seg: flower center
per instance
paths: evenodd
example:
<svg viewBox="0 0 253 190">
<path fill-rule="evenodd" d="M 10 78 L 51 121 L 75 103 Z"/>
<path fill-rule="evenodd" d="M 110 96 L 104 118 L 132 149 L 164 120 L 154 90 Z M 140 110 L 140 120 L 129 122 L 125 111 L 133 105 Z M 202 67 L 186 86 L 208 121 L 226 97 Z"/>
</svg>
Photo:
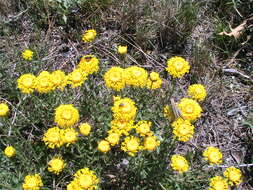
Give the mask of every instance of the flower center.
<svg viewBox="0 0 253 190">
<path fill-rule="evenodd" d="M 220 181 L 217 181 L 214 185 L 214 189 L 217 190 L 224 190 L 224 183 Z"/>
<path fill-rule="evenodd" d="M 57 133 L 52 133 L 49 137 L 49 141 L 55 143 L 59 141 L 59 134 Z"/>
<path fill-rule="evenodd" d="M 27 184 L 27 185 L 29 188 L 33 188 L 37 186 L 36 179 L 33 178 L 29 180 Z"/>
<path fill-rule="evenodd" d="M 191 105 L 187 105 L 185 108 L 185 112 L 188 113 L 192 113 L 193 111 L 193 107 Z"/>
<path fill-rule="evenodd" d="M 89 188 L 92 184 L 92 177 L 88 175 L 82 175 L 81 177 L 80 175 L 79 182 L 80 186 L 83 188 Z"/>
<path fill-rule="evenodd" d="M 174 66 L 176 71 L 181 71 L 183 68 L 183 63 L 181 62 L 176 62 Z"/>
<path fill-rule="evenodd" d="M 74 74 L 72 79 L 74 82 L 78 82 L 82 80 L 82 74 L 78 72 Z"/>
<path fill-rule="evenodd" d="M 49 85 L 49 83 L 47 79 L 45 78 L 41 80 L 40 83 L 42 87 L 48 87 Z"/>
<path fill-rule="evenodd" d="M 25 78 L 23 81 L 24 86 L 28 87 L 32 86 L 33 82 L 33 79 L 29 78 Z"/>
<path fill-rule="evenodd" d="M 138 70 L 134 70 L 133 73 L 134 76 L 136 77 L 140 77 L 142 73 L 142 72 Z"/>
<path fill-rule="evenodd" d="M 126 113 L 131 111 L 131 105 L 127 103 L 124 103 L 121 109 L 123 113 Z"/>
<path fill-rule="evenodd" d="M 52 165 L 52 167 L 56 170 L 60 170 L 62 168 L 63 164 L 61 160 L 55 160 Z"/>
<path fill-rule="evenodd" d="M 62 113 L 62 118 L 66 120 L 70 120 L 72 118 L 72 114 L 71 111 L 67 110 L 64 110 Z"/>
<path fill-rule="evenodd" d="M 127 144 L 127 148 L 129 151 L 133 151 L 132 152 L 137 150 L 139 143 L 135 140 L 130 140 Z"/>
<path fill-rule="evenodd" d="M 116 82 L 120 80 L 121 78 L 120 73 L 113 73 L 111 76 L 111 81 Z"/>
</svg>

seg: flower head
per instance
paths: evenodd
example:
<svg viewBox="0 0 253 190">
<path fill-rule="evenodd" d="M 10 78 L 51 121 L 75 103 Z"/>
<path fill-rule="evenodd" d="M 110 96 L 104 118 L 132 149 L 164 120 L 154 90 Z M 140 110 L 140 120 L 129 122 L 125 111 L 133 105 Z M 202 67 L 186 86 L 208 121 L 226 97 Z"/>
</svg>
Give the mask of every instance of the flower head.
<svg viewBox="0 0 253 190">
<path fill-rule="evenodd" d="M 155 72 L 151 72 L 147 81 L 147 88 L 152 89 L 152 90 L 160 88 L 162 84 L 162 80 L 159 75 L 159 74 Z"/>
<path fill-rule="evenodd" d="M 36 175 L 27 175 L 24 180 L 24 183 L 22 185 L 23 189 L 26 190 L 39 190 L 43 185 L 41 178 L 39 174 L 34 174 Z"/>
<path fill-rule="evenodd" d="M 53 173 L 57 175 L 59 175 L 60 171 L 61 173 L 64 168 L 65 168 L 66 164 L 62 158 L 58 156 L 56 157 L 55 157 L 48 162 L 48 171 Z"/>
<path fill-rule="evenodd" d="M 67 190 L 93 190 L 98 188 L 98 184 L 100 180 L 99 179 L 95 174 L 96 173 L 88 168 L 84 168 L 79 170 L 73 175 L 75 176 L 73 181 L 67 186 Z"/>
<path fill-rule="evenodd" d="M 23 59 L 31 61 L 33 57 L 33 53 L 34 55 L 33 51 L 32 51 L 28 49 L 27 49 L 23 51 L 22 54 Z"/>
<path fill-rule="evenodd" d="M 12 146 L 7 146 L 4 151 L 4 154 L 8 157 L 13 157 L 16 153 L 16 151 L 14 147 Z"/>
<path fill-rule="evenodd" d="M 17 82 L 17 86 L 21 91 L 23 93 L 29 94 L 33 92 L 36 84 L 36 77 L 34 75 L 30 74 L 23 74 L 25 75 L 21 75 L 18 79 Z"/>
<path fill-rule="evenodd" d="M 9 113 L 9 108 L 7 104 L 5 103 L 0 103 L 0 117 L 3 117 L 8 115 Z"/>
<path fill-rule="evenodd" d="M 118 49 L 117 50 L 120 55 L 125 55 L 127 52 L 127 46 L 120 46 L 122 45 L 118 46 Z"/>
<path fill-rule="evenodd" d="M 178 173 L 183 173 L 189 170 L 189 166 L 188 161 L 185 159 L 186 158 L 180 155 L 173 155 L 171 159 L 171 164 L 170 164 L 173 170 L 180 172 Z"/>
<path fill-rule="evenodd" d="M 129 98 L 125 98 L 115 97 L 114 100 L 114 104 L 112 108 L 113 115 L 115 119 L 125 121 L 129 121 L 134 119 L 136 115 L 137 109 L 135 105 L 135 102 Z"/>
<path fill-rule="evenodd" d="M 80 133 L 85 136 L 88 136 L 89 135 L 91 130 L 91 126 L 87 123 L 82 123 L 79 127 Z"/>
<path fill-rule="evenodd" d="M 75 88 L 82 85 L 87 79 L 87 73 L 86 73 L 81 69 L 74 69 L 72 72 L 67 75 L 67 83 L 71 85 L 72 88 Z"/>
<path fill-rule="evenodd" d="M 79 113 L 77 109 L 71 104 L 66 104 L 68 105 L 62 105 L 58 106 L 55 110 L 55 118 L 54 120 L 59 126 L 64 128 L 71 127 L 76 124 L 79 120 Z"/>
<path fill-rule="evenodd" d="M 54 90 L 55 86 L 53 80 L 54 80 L 51 74 L 47 71 L 43 71 L 37 76 L 36 81 L 36 87 L 35 85 L 36 90 L 40 93 L 47 93 L 53 90 Z"/>
<path fill-rule="evenodd" d="M 111 88 L 114 90 L 119 91 L 125 87 L 125 86 L 124 69 L 123 69 L 119 67 L 113 67 L 111 68 L 105 73 L 104 78 L 106 87 Z"/>
<path fill-rule="evenodd" d="M 146 70 L 140 67 L 136 66 L 133 66 L 126 68 L 124 74 L 126 80 L 126 84 L 129 85 L 135 86 L 138 87 L 143 87 L 147 84 L 148 74 Z"/>
<path fill-rule="evenodd" d="M 172 125 L 173 129 L 173 133 L 175 136 L 179 141 L 183 141 L 184 142 L 189 141 L 189 139 L 193 137 L 194 133 L 194 126 L 192 125 L 191 124 L 188 120 L 184 120 L 181 118 L 179 118 L 173 122 Z"/>
<path fill-rule="evenodd" d="M 228 190 L 228 185 L 227 180 L 223 178 L 220 176 L 216 176 L 210 179 L 209 187 L 210 186 L 208 190 Z"/>
<path fill-rule="evenodd" d="M 194 121 L 201 116 L 202 109 L 198 103 L 194 100 L 187 98 L 183 98 L 183 100 L 182 98 L 177 106 L 179 110 L 180 110 L 182 115 L 184 119 L 191 121 Z"/>
<path fill-rule="evenodd" d="M 135 126 L 137 134 L 138 133 L 142 136 L 147 136 L 152 135 L 151 128 L 150 130 L 152 123 L 148 121 L 142 120 L 143 121 L 139 121 Z"/>
<path fill-rule="evenodd" d="M 221 164 L 222 162 L 222 156 L 223 158 L 222 154 L 218 148 L 210 146 L 211 147 L 206 148 L 206 149 L 203 153 L 204 159 L 208 161 L 209 161 L 210 164 Z"/>
<path fill-rule="evenodd" d="M 110 143 L 108 141 L 104 140 L 103 140 L 99 142 L 98 145 L 98 150 L 104 153 L 108 152 L 109 150 L 110 152 Z"/>
<path fill-rule="evenodd" d="M 108 137 L 105 139 L 111 144 L 109 145 L 114 146 L 118 144 L 120 139 L 120 135 L 118 133 L 112 132 L 113 133 L 109 133 Z"/>
<path fill-rule="evenodd" d="M 147 136 L 149 137 L 145 137 L 144 142 L 144 147 L 143 149 L 151 151 L 153 151 L 160 145 L 160 141 L 158 140 L 156 136 Z"/>
<path fill-rule="evenodd" d="M 92 42 L 95 38 L 97 34 L 96 30 L 92 29 L 88 29 L 90 30 L 86 30 L 82 36 L 82 40 L 85 42 Z"/>
<path fill-rule="evenodd" d="M 48 147 L 53 149 L 53 148 L 62 146 L 63 144 L 61 136 L 62 134 L 62 129 L 61 129 L 57 127 L 51 127 L 53 128 L 49 128 L 43 136 L 43 140 L 44 142 Z"/>
<path fill-rule="evenodd" d="M 61 90 L 65 89 L 64 88 L 67 84 L 67 78 L 64 72 L 60 70 L 57 70 L 53 72 L 52 71 L 51 75 L 53 79 L 52 81 L 56 89 L 57 88 Z"/>
<path fill-rule="evenodd" d="M 135 156 L 138 151 L 143 149 L 143 148 L 140 144 L 140 139 L 137 137 L 133 136 L 129 136 L 125 138 L 123 143 L 121 145 L 121 149 L 125 152 L 126 152 L 131 156 Z"/>
<path fill-rule="evenodd" d="M 188 89 L 188 95 L 194 99 L 199 101 L 203 101 L 205 99 L 206 95 L 206 91 L 204 86 L 200 84 L 192 84 L 194 85 L 190 85 Z"/>
<path fill-rule="evenodd" d="M 184 74 L 189 72 L 190 66 L 189 64 L 184 58 L 175 56 L 175 57 L 170 58 L 167 62 L 167 67 L 166 69 L 169 73 L 171 75 L 175 78 L 182 78 Z"/>
<path fill-rule="evenodd" d="M 228 169 L 227 167 L 223 174 L 227 179 L 229 184 L 233 186 L 235 185 L 239 185 L 242 181 L 242 174 L 241 170 L 234 167 L 229 167 Z"/>
<path fill-rule="evenodd" d="M 93 73 L 98 71 L 99 69 L 99 60 L 93 55 L 86 55 L 82 57 L 78 65 L 78 68 L 82 70 L 84 71 L 82 72 L 84 72 L 89 75 L 89 74 L 93 74 Z"/>
<path fill-rule="evenodd" d="M 61 136 L 62 140 L 62 142 L 68 146 L 71 144 L 77 143 L 76 142 L 78 139 L 78 132 L 76 132 L 74 128 L 67 128 L 65 129 L 64 129 Z"/>
</svg>

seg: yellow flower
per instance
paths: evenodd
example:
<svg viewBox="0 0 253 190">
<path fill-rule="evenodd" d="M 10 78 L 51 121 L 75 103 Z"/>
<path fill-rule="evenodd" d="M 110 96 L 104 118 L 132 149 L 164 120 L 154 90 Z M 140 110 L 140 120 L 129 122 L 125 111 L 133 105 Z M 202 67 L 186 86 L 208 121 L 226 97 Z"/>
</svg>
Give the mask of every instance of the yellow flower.
<svg viewBox="0 0 253 190">
<path fill-rule="evenodd" d="M 126 80 L 126 84 L 129 85 L 140 87 L 142 87 L 146 86 L 148 77 L 148 74 L 146 70 L 140 67 L 136 66 L 133 66 L 126 68 L 124 74 Z"/>
<path fill-rule="evenodd" d="M 99 179 L 95 174 L 96 173 L 88 168 L 84 168 L 79 170 L 74 174 L 74 180 L 67 186 L 67 190 L 85 190 L 85 189 L 89 190 L 93 190 L 98 188 L 98 184 L 100 180 Z"/>
<path fill-rule="evenodd" d="M 208 161 L 209 161 L 210 164 L 221 164 L 222 162 L 222 154 L 218 148 L 210 146 L 211 147 L 206 148 L 206 149 L 203 153 L 204 159 Z"/>
<path fill-rule="evenodd" d="M 68 129 L 64 129 L 61 136 L 62 140 L 62 142 L 68 146 L 71 144 L 77 143 L 76 142 L 78 139 L 78 132 L 76 132 L 74 128 L 66 128 Z"/>
<path fill-rule="evenodd" d="M 91 126 L 87 123 L 84 123 L 80 125 L 79 128 L 81 134 L 85 136 L 88 136 L 89 135 L 91 130 Z"/>
<path fill-rule="evenodd" d="M 71 127 L 76 124 L 79 120 L 79 113 L 77 109 L 71 104 L 66 104 L 68 105 L 62 105 L 58 106 L 55 110 L 55 118 L 54 120 L 59 126 L 64 128 Z"/>
<path fill-rule="evenodd" d="M 107 88 L 112 88 L 114 90 L 119 91 L 125 87 L 125 86 L 124 69 L 123 69 L 119 67 L 113 67 L 111 68 L 106 72 L 104 76 L 105 84 Z"/>
<path fill-rule="evenodd" d="M 183 141 L 184 142 L 189 141 L 189 139 L 193 137 L 194 133 L 194 126 L 192 125 L 191 124 L 188 120 L 184 120 L 181 118 L 179 118 L 173 122 L 172 125 L 173 129 L 173 133 L 175 136 L 179 141 Z"/>
<path fill-rule="evenodd" d="M 135 156 L 138 151 L 143 149 L 143 148 L 140 144 L 140 139 L 137 137 L 133 136 L 129 136 L 125 138 L 121 145 L 121 150 L 123 150 L 123 151 L 128 153 L 131 156 Z"/>
<path fill-rule="evenodd" d="M 67 78 L 64 72 L 60 70 L 57 70 L 53 72 L 52 71 L 51 75 L 53 79 L 52 81 L 55 87 L 55 88 L 59 88 L 61 90 L 65 89 L 64 88 L 67 84 Z"/>
<path fill-rule="evenodd" d="M 24 180 L 24 183 L 22 185 L 23 189 L 26 190 L 39 190 L 43 185 L 41 178 L 39 174 L 34 174 L 36 175 L 27 175 Z"/>
<path fill-rule="evenodd" d="M 114 146 L 118 144 L 120 139 L 120 135 L 117 133 L 110 133 L 106 139 L 111 145 L 112 146 Z"/>
<path fill-rule="evenodd" d="M 135 126 L 137 134 L 138 133 L 142 136 L 147 136 L 152 135 L 152 133 L 150 129 L 150 128 L 152 124 L 152 123 L 148 121 L 142 120 L 143 121 L 139 121 Z"/>
<path fill-rule="evenodd" d="M 160 141 L 156 139 L 158 138 L 155 136 L 147 136 L 149 137 L 145 137 L 144 143 L 144 147 L 143 149 L 151 151 L 153 151 L 160 145 Z"/>
<path fill-rule="evenodd" d="M 184 119 L 191 121 L 194 121 L 201 116 L 202 109 L 198 103 L 194 100 L 187 98 L 183 98 L 183 100 L 182 98 L 177 106 L 179 110 L 180 110 L 182 115 Z"/>
<path fill-rule="evenodd" d="M 81 69 L 74 69 L 72 72 L 67 75 L 67 79 L 68 81 L 67 83 L 71 85 L 72 88 L 75 88 L 82 85 L 87 79 L 87 73 L 86 73 Z"/>
<path fill-rule="evenodd" d="M 228 190 L 228 185 L 227 180 L 223 178 L 220 176 L 216 176 L 210 179 L 209 187 L 210 186 L 208 190 Z"/>
<path fill-rule="evenodd" d="M 21 75 L 18 79 L 17 82 L 17 86 L 21 91 L 22 93 L 26 93 L 28 94 L 33 92 L 36 84 L 36 77 L 34 75 L 30 74 L 23 74 L 25 75 Z"/>
<path fill-rule="evenodd" d="M 99 142 L 98 145 L 98 150 L 104 153 L 108 152 L 109 150 L 110 152 L 110 145 L 108 141 L 104 140 L 103 140 Z"/>
<path fill-rule="evenodd" d="M 115 119 L 125 121 L 129 121 L 134 119 L 136 115 L 137 109 L 135 105 L 135 102 L 129 98 L 125 98 L 115 97 L 114 100 L 114 104 L 112 108 L 113 115 Z"/>
<path fill-rule="evenodd" d="M 228 169 L 227 167 L 223 174 L 226 178 L 227 178 L 228 182 L 231 186 L 238 185 L 242 182 L 242 174 L 241 170 L 234 167 L 229 167 Z"/>
<path fill-rule="evenodd" d="M 86 30 L 82 36 L 82 40 L 85 42 L 92 42 L 95 38 L 97 34 L 96 30 L 92 29 L 88 29 L 90 30 Z"/>
<path fill-rule="evenodd" d="M 166 105 L 164 108 L 164 118 L 165 116 L 168 120 L 169 119 L 170 122 L 175 120 L 175 115 L 174 114 L 171 106 Z"/>
<path fill-rule="evenodd" d="M 206 91 L 204 86 L 200 84 L 192 84 L 194 85 L 190 85 L 188 89 L 188 95 L 194 99 L 199 101 L 203 101 L 205 99 L 206 95 Z"/>
<path fill-rule="evenodd" d="M 175 56 L 175 57 L 170 58 L 167 62 L 167 67 L 166 69 L 169 73 L 171 75 L 175 78 L 181 78 L 185 75 L 184 74 L 189 72 L 190 66 L 189 64 L 184 58 Z"/>
<path fill-rule="evenodd" d="M 82 57 L 78 65 L 78 68 L 82 70 L 87 74 L 90 75 L 88 74 L 93 74 L 93 73 L 98 71 L 99 69 L 99 60 L 93 55 L 86 55 Z"/>
<path fill-rule="evenodd" d="M 61 129 L 57 127 L 52 127 L 54 128 L 49 128 L 45 134 L 44 133 L 43 139 L 44 143 L 50 148 L 54 149 L 55 147 L 59 147 L 63 145 L 62 139 L 61 137 L 62 131 Z"/>
<path fill-rule="evenodd" d="M 127 46 L 120 46 L 122 45 L 118 46 L 118 53 L 121 55 L 125 55 L 127 52 Z"/>
<path fill-rule="evenodd" d="M 125 134 L 123 135 L 128 135 L 128 132 L 135 127 L 133 125 L 134 121 L 132 120 L 127 121 L 125 120 L 121 120 L 115 119 L 111 121 L 111 131 L 119 134 L 120 135 Z"/>
<path fill-rule="evenodd" d="M 147 81 L 147 88 L 152 89 L 152 90 L 160 88 L 162 84 L 162 80 L 159 75 L 159 74 L 155 72 L 151 72 L 149 77 Z"/>
<path fill-rule="evenodd" d="M 14 147 L 12 146 L 7 146 L 4 151 L 4 154 L 8 157 L 13 157 L 16 153 L 16 151 Z"/>
<path fill-rule="evenodd" d="M 36 90 L 40 93 L 47 93 L 53 90 L 54 90 L 55 86 L 53 82 L 54 79 L 53 79 L 51 74 L 50 73 L 46 71 L 43 71 L 37 76 L 36 81 L 36 87 L 35 85 Z"/>
<path fill-rule="evenodd" d="M 9 113 L 9 108 L 7 104 L 5 103 L 0 103 L 0 117 L 3 117 L 8 115 Z"/>
<path fill-rule="evenodd" d="M 33 56 L 33 51 L 32 51 L 28 49 L 26 49 L 26 50 L 22 52 L 22 55 L 23 59 L 31 61 L 29 60 L 32 60 Z"/>
<path fill-rule="evenodd" d="M 48 171 L 53 173 L 57 175 L 59 175 L 60 171 L 61 173 L 64 168 L 65 168 L 66 164 L 62 158 L 60 157 L 55 157 L 49 161 L 48 166 Z"/>
<path fill-rule="evenodd" d="M 183 173 L 188 171 L 189 169 L 189 165 L 187 160 L 183 156 L 179 155 L 175 154 L 177 155 L 173 155 L 171 159 L 171 164 L 170 164 L 173 170 L 180 172 L 178 173 Z"/>
</svg>

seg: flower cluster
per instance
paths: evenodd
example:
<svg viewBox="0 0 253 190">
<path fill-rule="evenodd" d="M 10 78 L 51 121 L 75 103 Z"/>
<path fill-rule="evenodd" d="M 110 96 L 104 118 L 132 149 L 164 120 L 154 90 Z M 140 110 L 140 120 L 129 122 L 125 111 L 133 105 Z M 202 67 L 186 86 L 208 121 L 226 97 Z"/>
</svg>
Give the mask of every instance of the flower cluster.
<svg viewBox="0 0 253 190">
<path fill-rule="evenodd" d="M 84 168 L 79 170 L 74 174 L 74 178 L 67 186 L 67 190 L 93 190 L 98 188 L 98 183 L 100 182 L 99 178 L 94 174 L 96 173 L 88 168 Z"/>
<path fill-rule="evenodd" d="M 150 89 L 156 89 L 160 88 L 162 84 L 162 80 L 159 75 L 159 74 L 155 72 L 151 72 L 149 76 L 148 73 L 145 69 L 137 66 L 132 66 L 125 69 L 118 67 L 113 67 L 108 70 L 105 74 L 104 76 L 105 84 L 107 87 L 117 91 L 119 91 L 125 87 L 126 85 L 130 86 L 139 87 L 146 87 Z"/>
<path fill-rule="evenodd" d="M 83 57 L 82 57 L 79 64 L 77 69 L 75 69 L 71 72 L 66 75 L 63 71 L 59 70 L 57 70 L 51 73 L 47 71 L 42 71 L 37 77 L 30 73 L 21 75 L 18 79 L 17 82 L 17 87 L 22 91 L 20 92 L 24 93 L 28 94 L 33 92 L 36 91 L 40 93 L 48 93 L 56 89 L 58 89 L 63 90 L 68 84 L 72 87 L 70 88 L 75 88 L 80 86 L 87 80 L 88 76 L 99 70 L 99 61 L 95 56 L 91 55 L 87 55 Z"/>
<path fill-rule="evenodd" d="M 58 127 L 51 127 L 53 128 L 49 128 L 45 133 L 42 140 L 43 140 L 46 145 L 50 148 L 55 149 L 53 148 L 58 148 L 66 144 L 68 146 L 71 144 L 75 144 L 78 139 L 78 133 L 74 128 L 70 128 L 62 129 Z"/>
<path fill-rule="evenodd" d="M 24 183 L 22 185 L 23 189 L 26 190 L 39 190 L 43 185 L 42 180 L 39 174 L 34 174 L 36 175 L 27 175 L 24 180 Z"/>
<path fill-rule="evenodd" d="M 210 180 L 209 187 L 210 185 L 209 190 L 227 190 L 229 189 L 229 185 L 234 186 L 239 185 L 242 181 L 242 174 L 240 170 L 234 167 L 229 167 L 228 169 L 227 167 L 223 173 L 223 174 L 225 178 L 224 178 L 220 176 L 216 176 L 211 178 Z"/>
<path fill-rule="evenodd" d="M 4 117 L 8 115 L 10 110 L 9 109 L 8 105 L 5 103 L 0 103 L 0 117 Z"/>
<path fill-rule="evenodd" d="M 129 98 L 114 97 L 114 104 L 112 108 L 113 115 L 114 119 L 111 122 L 111 128 L 108 132 L 108 136 L 103 140 L 98 143 L 98 150 L 105 153 L 111 150 L 111 147 L 118 145 L 120 142 L 120 137 L 124 137 L 123 141 L 122 141 L 120 146 L 123 151 L 127 153 L 131 156 L 135 156 L 138 151 L 145 150 L 154 151 L 160 144 L 160 142 L 151 130 L 152 123 L 148 121 L 139 121 L 134 126 L 134 120 L 136 115 L 137 109 L 134 101 Z M 136 135 L 130 135 L 130 130 L 135 130 Z"/>
</svg>

